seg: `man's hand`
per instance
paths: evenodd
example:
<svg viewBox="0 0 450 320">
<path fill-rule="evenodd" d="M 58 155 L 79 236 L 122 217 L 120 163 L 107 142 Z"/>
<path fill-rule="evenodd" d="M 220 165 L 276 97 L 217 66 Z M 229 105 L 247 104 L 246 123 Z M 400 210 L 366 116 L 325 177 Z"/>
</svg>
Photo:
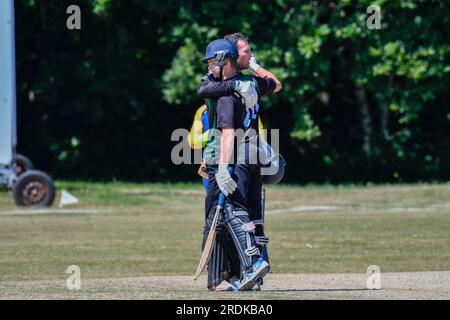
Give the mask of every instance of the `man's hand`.
<svg viewBox="0 0 450 320">
<path fill-rule="evenodd" d="M 235 85 L 235 89 L 242 97 L 244 99 L 246 108 L 253 108 L 256 104 L 258 100 L 258 94 L 255 85 L 252 81 L 245 81 L 237 80 Z"/>
<path fill-rule="evenodd" d="M 251 59 L 250 57 L 249 69 L 254 73 L 258 72 L 257 71 L 260 67 L 261 66 L 257 63 L 256 59 L 252 53 Z"/>
<path fill-rule="evenodd" d="M 208 72 L 212 74 L 214 78 L 214 79 L 219 80 L 222 78 L 222 70 L 219 65 L 215 64 L 211 64 L 209 67 L 209 68 Z"/>
<path fill-rule="evenodd" d="M 218 171 L 215 176 L 218 186 L 222 193 L 226 196 L 233 194 L 237 186 L 236 182 L 233 180 L 229 172 L 228 171 L 228 164 L 219 164 L 218 169 Z"/>
<path fill-rule="evenodd" d="M 270 78 L 275 81 L 276 85 L 275 90 L 274 88 L 273 92 L 277 92 L 281 90 L 282 89 L 282 85 L 278 78 L 272 73 L 260 66 L 256 61 L 256 59 L 253 54 L 252 55 L 249 61 L 249 68 L 253 74 L 259 77 L 265 78 L 266 77 Z"/>
</svg>

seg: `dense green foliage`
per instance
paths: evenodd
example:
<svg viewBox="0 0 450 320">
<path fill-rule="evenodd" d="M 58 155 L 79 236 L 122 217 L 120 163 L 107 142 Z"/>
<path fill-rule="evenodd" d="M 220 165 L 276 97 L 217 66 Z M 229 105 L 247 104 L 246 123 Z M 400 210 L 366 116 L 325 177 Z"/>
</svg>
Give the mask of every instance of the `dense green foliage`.
<svg viewBox="0 0 450 320">
<path fill-rule="evenodd" d="M 174 166 L 170 160 L 171 143 L 170 134 L 176 128 L 189 128 L 196 108 L 202 103 L 194 92 L 205 69 L 199 60 L 209 40 L 240 30 L 249 35 L 253 51 L 261 64 L 279 77 L 285 87 L 281 92 L 263 100 L 263 119 L 268 127 L 281 129 L 281 151 L 288 159 L 289 182 L 319 182 L 448 180 L 450 176 L 450 90 L 449 1 L 282 1 L 170 1 L 106 0 L 60 1 L 16 0 L 16 9 L 19 106 L 19 150 L 28 155 L 40 166 L 59 178 L 154 180 L 180 180 L 196 178 L 193 166 Z M 77 3 L 82 9 L 82 31 L 69 31 L 66 27 L 66 7 Z M 381 30 L 366 28 L 367 6 L 377 4 L 381 9 Z"/>
</svg>

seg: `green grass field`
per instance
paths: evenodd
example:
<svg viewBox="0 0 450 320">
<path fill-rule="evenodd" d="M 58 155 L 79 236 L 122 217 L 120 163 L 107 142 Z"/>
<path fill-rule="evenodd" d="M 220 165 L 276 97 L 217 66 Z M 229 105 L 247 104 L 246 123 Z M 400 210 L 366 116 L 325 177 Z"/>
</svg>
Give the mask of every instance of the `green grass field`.
<svg viewBox="0 0 450 320">
<path fill-rule="evenodd" d="M 98 213 L 45 214 L 37 215 L 10 215 L 7 210 L 16 210 L 10 192 L 0 192 L 0 281 L 66 279 L 65 269 L 70 265 L 79 265 L 84 279 L 150 276 L 157 275 L 192 275 L 199 260 L 203 221 L 203 188 L 198 184 L 149 184 L 57 182 L 58 190 L 65 188 L 80 199 L 81 203 L 69 208 L 97 209 Z M 266 199 L 266 230 L 270 238 L 269 249 L 273 273 L 365 273 L 368 265 L 378 265 L 383 272 L 422 271 L 450 271 L 450 184 L 429 185 L 386 185 L 366 187 L 354 186 L 310 186 L 306 187 L 286 186 L 268 187 Z M 320 211 L 309 210 L 304 206 L 332 206 L 336 209 Z"/>
</svg>

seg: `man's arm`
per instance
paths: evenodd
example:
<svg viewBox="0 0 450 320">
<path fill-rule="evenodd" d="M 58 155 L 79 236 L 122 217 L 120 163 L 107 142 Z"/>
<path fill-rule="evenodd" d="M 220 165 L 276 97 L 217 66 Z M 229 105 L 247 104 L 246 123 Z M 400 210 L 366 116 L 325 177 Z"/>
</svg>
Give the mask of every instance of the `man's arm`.
<svg viewBox="0 0 450 320">
<path fill-rule="evenodd" d="M 234 93 L 236 85 L 235 81 L 223 81 L 219 82 L 210 80 L 209 78 L 205 78 L 202 82 L 198 88 L 197 93 L 199 97 L 203 99 L 210 98 L 217 98 L 222 96 L 226 96 Z"/>
<path fill-rule="evenodd" d="M 218 98 L 217 107 L 217 128 L 222 130 L 220 146 L 221 147 L 220 154 L 219 164 L 228 164 L 230 160 L 233 153 L 234 145 L 234 132 L 235 124 L 234 113 L 236 105 L 235 104 L 235 100 L 230 96 Z"/>
<path fill-rule="evenodd" d="M 259 94 L 260 97 L 268 95 L 270 95 L 274 92 L 275 92 L 276 87 L 276 83 L 272 78 L 266 77 L 262 77 L 254 76 L 254 77 L 258 84 Z"/>
<path fill-rule="evenodd" d="M 221 144 L 220 157 L 219 161 L 218 170 L 215 176 L 217 184 L 222 193 L 226 196 L 233 194 L 237 187 L 237 183 L 233 179 L 230 174 L 228 170 L 230 160 L 233 153 L 234 141 L 234 129 L 231 127 L 223 127 L 222 130 Z"/>
<path fill-rule="evenodd" d="M 202 82 L 198 89 L 198 97 L 205 99 L 210 98 L 215 99 L 233 94 L 234 92 L 238 92 L 244 99 L 245 105 L 249 108 L 253 107 L 257 102 L 258 94 L 254 85 L 251 81 L 243 81 L 239 80 L 233 81 L 215 81 L 208 75 L 202 79 Z"/>
<path fill-rule="evenodd" d="M 250 60 L 250 69 L 254 75 L 263 78 L 269 78 L 275 81 L 276 85 L 275 90 L 274 88 L 273 92 L 277 92 L 281 90 L 282 89 L 282 85 L 278 78 L 272 73 L 269 71 L 265 69 L 258 64 L 257 64 L 256 60 L 254 56 L 252 56 Z"/>
<path fill-rule="evenodd" d="M 219 160 L 218 171 L 215 177 L 220 190 L 227 196 L 233 193 L 237 187 L 237 183 L 232 178 L 228 170 L 228 166 L 231 160 L 233 154 L 234 144 L 234 130 L 235 126 L 234 119 L 234 113 L 235 105 L 233 97 L 229 96 L 218 98 L 217 105 L 217 128 L 222 130 L 220 145 L 220 156 Z"/>
<path fill-rule="evenodd" d="M 222 130 L 220 155 L 219 164 L 229 164 L 230 162 L 231 157 L 233 153 L 234 145 L 234 129 L 229 127 L 223 127 Z"/>
</svg>

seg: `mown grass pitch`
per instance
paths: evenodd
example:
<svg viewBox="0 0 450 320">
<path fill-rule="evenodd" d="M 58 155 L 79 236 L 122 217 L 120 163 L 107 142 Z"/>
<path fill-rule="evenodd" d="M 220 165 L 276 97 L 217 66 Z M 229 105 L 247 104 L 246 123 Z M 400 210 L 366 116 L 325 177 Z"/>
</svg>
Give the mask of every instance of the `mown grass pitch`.
<svg viewBox="0 0 450 320">
<path fill-rule="evenodd" d="M 193 275 L 199 259 L 204 215 L 203 210 L 204 191 L 199 184 L 150 184 L 57 182 L 58 189 L 65 188 L 80 199 L 81 203 L 69 208 L 97 209 L 98 213 L 79 214 L 75 213 L 67 214 L 55 213 L 39 215 L 9 215 L 8 210 L 16 210 L 10 193 L 0 192 L 0 284 L 5 281 L 64 280 L 69 276 L 64 272 L 69 265 L 79 265 L 83 279 L 123 278 L 130 277 Z M 378 265 L 383 272 L 426 271 L 450 271 L 450 184 L 417 185 L 345 186 L 310 186 L 306 187 L 286 186 L 268 187 L 266 197 L 266 230 L 270 238 L 269 252 L 273 274 L 318 273 L 365 273 L 368 265 Z M 310 206 L 329 206 L 317 212 Z"/>
</svg>

